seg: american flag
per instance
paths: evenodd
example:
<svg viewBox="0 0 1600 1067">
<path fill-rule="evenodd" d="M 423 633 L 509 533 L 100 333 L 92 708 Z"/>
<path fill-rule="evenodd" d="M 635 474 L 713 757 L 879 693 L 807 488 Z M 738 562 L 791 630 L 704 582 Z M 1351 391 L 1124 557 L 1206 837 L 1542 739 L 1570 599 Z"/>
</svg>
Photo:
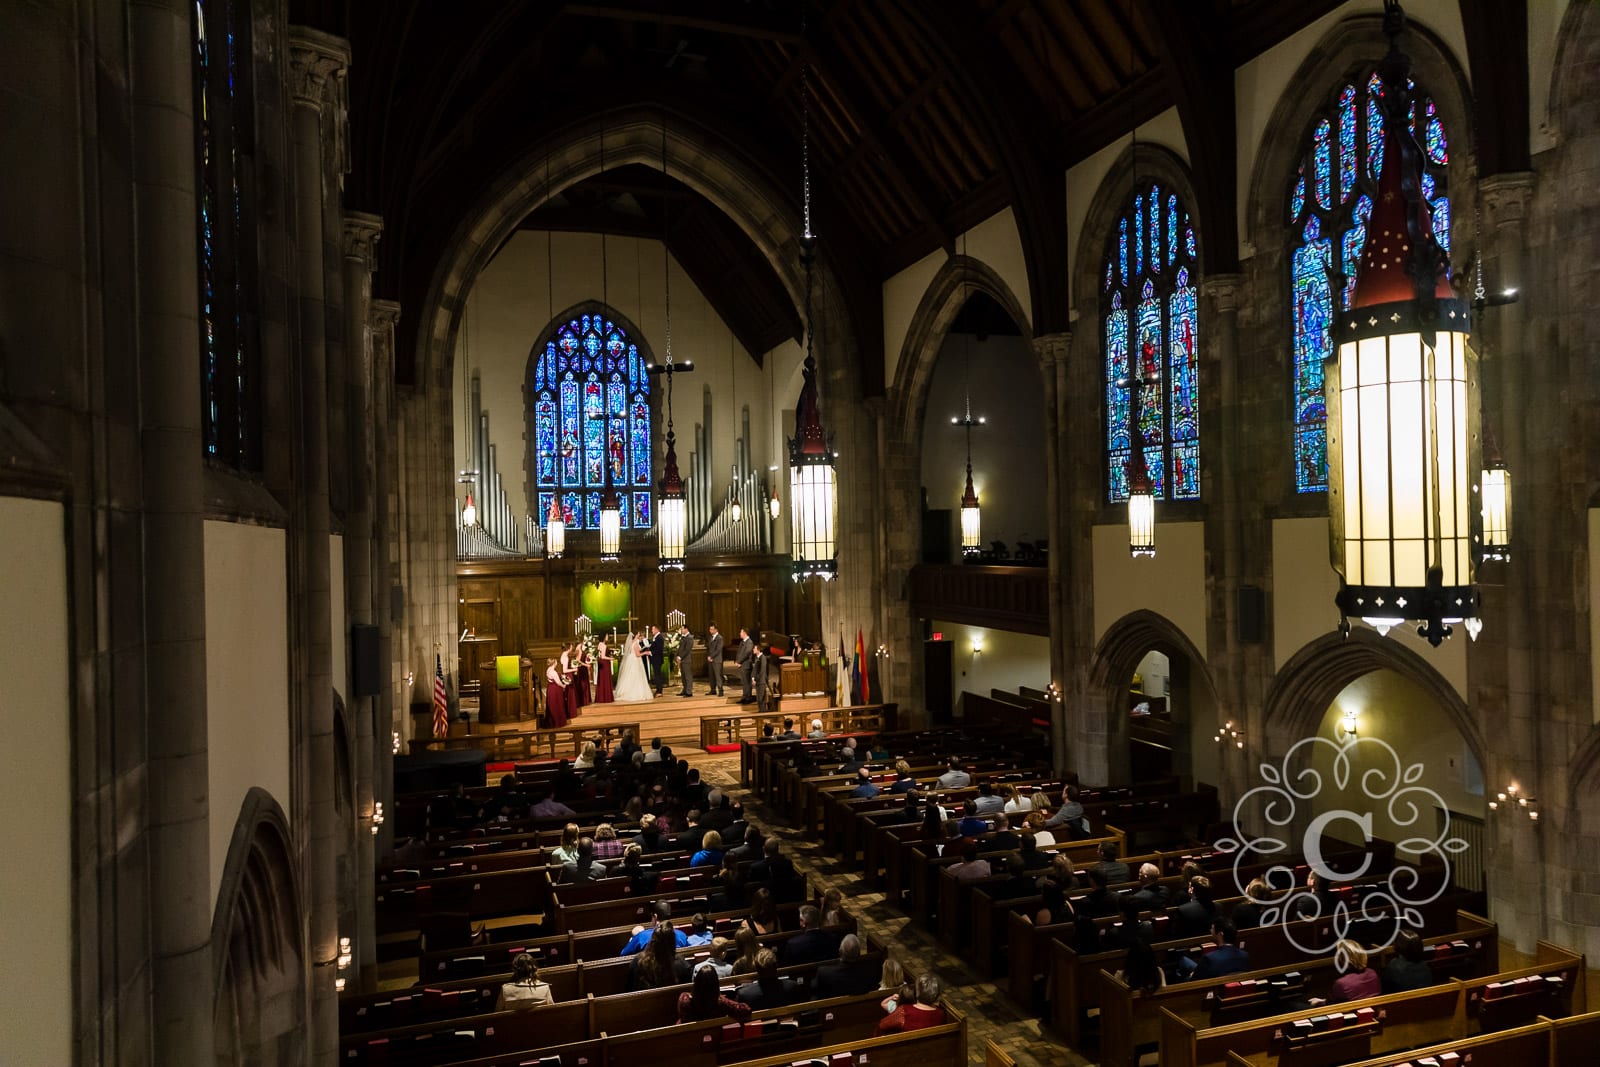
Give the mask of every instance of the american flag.
<svg viewBox="0 0 1600 1067">
<path fill-rule="evenodd" d="M 436 673 L 433 688 L 433 737 L 442 739 L 448 735 L 448 701 L 444 677 L 442 671 L 442 657 L 436 653 Z"/>
</svg>

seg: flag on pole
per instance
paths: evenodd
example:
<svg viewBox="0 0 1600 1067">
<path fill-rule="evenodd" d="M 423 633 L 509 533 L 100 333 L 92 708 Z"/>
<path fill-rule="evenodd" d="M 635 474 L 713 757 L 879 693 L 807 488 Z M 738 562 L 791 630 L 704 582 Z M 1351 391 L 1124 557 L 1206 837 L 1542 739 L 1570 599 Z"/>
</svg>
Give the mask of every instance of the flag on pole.
<svg viewBox="0 0 1600 1067">
<path fill-rule="evenodd" d="M 851 703 L 851 690 L 852 686 L 849 668 L 850 664 L 850 657 L 842 633 L 836 665 L 836 705 L 840 707 L 849 707 Z"/>
<path fill-rule="evenodd" d="M 852 673 L 853 690 L 852 699 L 853 703 L 863 705 L 869 703 L 868 680 L 866 669 L 866 655 L 863 634 L 859 627 L 855 651 L 855 660 Z"/>
<path fill-rule="evenodd" d="M 446 738 L 448 732 L 448 701 L 446 687 L 442 669 L 442 657 L 436 652 L 436 673 L 434 682 L 432 707 L 433 711 L 433 737 L 440 739 Z"/>
</svg>

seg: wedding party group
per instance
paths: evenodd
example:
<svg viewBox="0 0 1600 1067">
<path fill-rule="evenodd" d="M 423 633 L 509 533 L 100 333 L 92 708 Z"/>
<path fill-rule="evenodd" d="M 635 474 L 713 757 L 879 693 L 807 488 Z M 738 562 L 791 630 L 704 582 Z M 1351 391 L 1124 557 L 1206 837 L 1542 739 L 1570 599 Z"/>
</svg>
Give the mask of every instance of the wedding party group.
<svg viewBox="0 0 1600 1067">
<path fill-rule="evenodd" d="M 674 662 L 681 682 L 680 697 L 694 696 L 693 652 L 698 639 L 685 624 L 670 636 L 653 624 L 640 634 L 628 633 L 614 648 L 605 635 L 565 643 L 558 656 L 548 658 L 545 676 L 549 727 L 560 728 L 578 716 L 586 704 L 644 702 L 660 697 L 669 682 Z M 705 640 L 706 678 L 709 696 L 724 696 L 725 661 L 730 651 L 742 688 L 740 704 L 764 703 L 767 691 L 769 658 L 747 628 L 739 628 L 737 644 L 730 650 L 715 622 L 709 624 Z"/>
</svg>

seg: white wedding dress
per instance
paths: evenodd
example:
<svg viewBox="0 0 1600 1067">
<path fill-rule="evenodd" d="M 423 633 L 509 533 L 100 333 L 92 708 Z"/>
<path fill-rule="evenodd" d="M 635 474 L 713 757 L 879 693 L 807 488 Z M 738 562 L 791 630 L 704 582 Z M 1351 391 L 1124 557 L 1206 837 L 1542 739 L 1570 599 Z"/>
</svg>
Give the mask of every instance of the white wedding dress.
<svg viewBox="0 0 1600 1067">
<path fill-rule="evenodd" d="M 614 702 L 635 702 L 650 701 L 654 699 L 654 692 L 646 676 L 643 660 L 638 653 L 637 642 L 633 634 L 629 634 L 622 651 L 616 683 L 613 688 Z"/>
</svg>

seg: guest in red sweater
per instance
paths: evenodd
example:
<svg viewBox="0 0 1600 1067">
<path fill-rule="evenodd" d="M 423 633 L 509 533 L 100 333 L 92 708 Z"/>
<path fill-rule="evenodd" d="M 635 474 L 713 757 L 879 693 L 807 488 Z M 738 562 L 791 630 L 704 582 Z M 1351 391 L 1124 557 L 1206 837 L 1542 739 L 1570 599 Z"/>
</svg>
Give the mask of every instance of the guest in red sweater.
<svg viewBox="0 0 1600 1067">
<path fill-rule="evenodd" d="M 943 989 L 938 978 L 930 973 L 925 973 L 917 978 L 915 986 L 916 1002 L 912 1004 L 901 1004 L 878 1024 L 876 1032 L 882 1034 L 919 1029 L 941 1025 L 946 1021 L 946 1015 L 939 1002 Z"/>
</svg>

